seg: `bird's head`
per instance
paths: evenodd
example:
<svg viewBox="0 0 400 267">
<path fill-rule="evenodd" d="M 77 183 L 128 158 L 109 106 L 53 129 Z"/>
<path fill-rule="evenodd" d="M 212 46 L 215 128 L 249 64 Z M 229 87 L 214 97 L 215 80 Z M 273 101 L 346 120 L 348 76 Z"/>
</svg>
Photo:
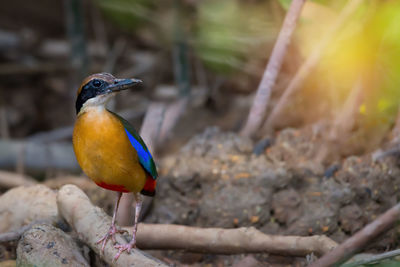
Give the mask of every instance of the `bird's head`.
<svg viewBox="0 0 400 267">
<path fill-rule="evenodd" d="M 117 79 L 112 75 L 108 73 L 100 73 L 91 75 L 84 79 L 81 85 L 78 90 L 77 94 L 76 105 L 76 112 L 77 114 L 83 110 L 88 107 L 104 107 L 108 100 L 112 97 L 119 91 L 131 88 L 140 83 L 141 83 L 141 80 L 135 79 Z"/>
</svg>

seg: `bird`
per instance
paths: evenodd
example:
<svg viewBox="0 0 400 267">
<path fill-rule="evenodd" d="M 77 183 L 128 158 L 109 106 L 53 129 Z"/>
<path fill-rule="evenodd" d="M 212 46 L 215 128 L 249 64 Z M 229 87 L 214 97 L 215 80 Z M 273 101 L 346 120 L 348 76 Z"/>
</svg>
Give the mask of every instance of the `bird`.
<svg viewBox="0 0 400 267">
<path fill-rule="evenodd" d="M 116 200 L 111 224 L 108 231 L 97 243 L 102 243 L 101 252 L 104 253 L 105 245 L 110 238 L 118 251 L 115 256 L 116 261 L 124 251 L 130 252 L 132 248 L 136 247 L 136 237 L 138 220 L 142 204 L 142 195 L 155 196 L 156 179 L 158 175 L 155 163 L 151 154 L 143 140 L 130 123 L 122 117 L 106 108 L 106 103 L 120 91 L 135 87 L 143 81 L 136 79 L 118 79 L 108 73 L 98 73 L 91 75 L 84 79 L 78 90 L 75 105 L 77 117 L 75 122 L 72 141 L 76 158 L 83 172 L 100 187 L 117 192 Z M 116 244 L 115 235 L 126 231 L 118 230 L 116 226 L 116 215 L 122 194 L 133 192 L 136 203 L 133 232 L 131 241 L 127 244 Z"/>
</svg>

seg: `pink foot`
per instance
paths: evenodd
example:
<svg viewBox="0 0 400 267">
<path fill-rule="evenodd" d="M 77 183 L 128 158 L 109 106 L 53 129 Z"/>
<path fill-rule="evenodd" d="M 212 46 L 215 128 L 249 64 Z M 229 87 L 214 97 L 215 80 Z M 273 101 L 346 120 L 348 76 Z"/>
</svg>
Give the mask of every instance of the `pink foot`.
<svg viewBox="0 0 400 267">
<path fill-rule="evenodd" d="M 131 250 L 131 249 L 136 247 L 136 242 L 133 238 L 128 244 L 122 245 L 115 245 L 114 248 L 118 249 L 118 253 L 115 255 L 114 260 L 115 262 L 119 258 L 122 252 L 127 251 L 129 254 Z"/>
<path fill-rule="evenodd" d="M 111 239 L 114 245 L 116 243 L 115 234 L 120 233 L 126 233 L 129 231 L 123 230 L 118 230 L 114 224 L 112 224 L 109 229 L 106 235 L 104 235 L 101 239 L 96 242 L 96 244 L 102 243 L 101 252 L 102 253 L 104 253 L 104 249 L 106 244 L 108 240 L 108 239 L 112 238 Z"/>
</svg>

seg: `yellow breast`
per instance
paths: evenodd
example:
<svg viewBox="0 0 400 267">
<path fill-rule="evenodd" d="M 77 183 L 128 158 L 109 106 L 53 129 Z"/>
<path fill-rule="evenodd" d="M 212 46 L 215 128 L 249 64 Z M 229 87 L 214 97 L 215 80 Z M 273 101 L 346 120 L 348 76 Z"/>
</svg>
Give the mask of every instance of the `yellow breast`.
<svg viewBox="0 0 400 267">
<path fill-rule="evenodd" d="M 134 192 L 139 192 L 143 189 L 146 179 L 146 174 L 139 162 L 138 156 L 135 149 L 132 146 L 126 134 L 122 123 L 113 115 L 105 109 L 92 108 L 87 110 L 83 113 L 79 115 L 74 127 L 73 138 L 73 145 L 77 160 L 85 174 L 91 178 L 95 183 L 123 187 L 129 191 Z"/>
</svg>

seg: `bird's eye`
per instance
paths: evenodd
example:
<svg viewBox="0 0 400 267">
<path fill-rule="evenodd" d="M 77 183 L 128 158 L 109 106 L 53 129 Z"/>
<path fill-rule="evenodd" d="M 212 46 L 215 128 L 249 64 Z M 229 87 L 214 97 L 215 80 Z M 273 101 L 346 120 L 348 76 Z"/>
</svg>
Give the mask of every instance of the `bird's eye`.
<svg viewBox="0 0 400 267">
<path fill-rule="evenodd" d="M 95 81 L 94 79 L 92 83 L 94 87 L 100 87 L 102 83 L 101 81 L 96 79 Z"/>
</svg>

